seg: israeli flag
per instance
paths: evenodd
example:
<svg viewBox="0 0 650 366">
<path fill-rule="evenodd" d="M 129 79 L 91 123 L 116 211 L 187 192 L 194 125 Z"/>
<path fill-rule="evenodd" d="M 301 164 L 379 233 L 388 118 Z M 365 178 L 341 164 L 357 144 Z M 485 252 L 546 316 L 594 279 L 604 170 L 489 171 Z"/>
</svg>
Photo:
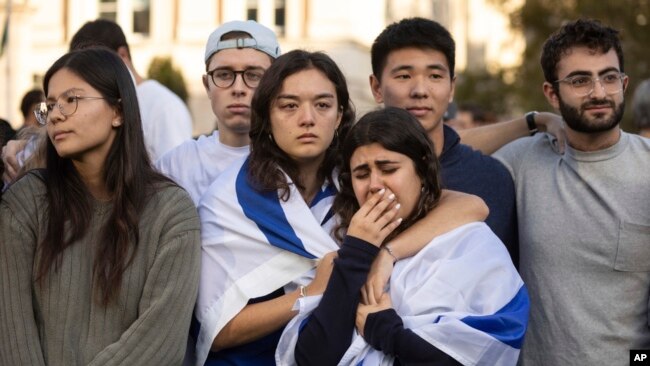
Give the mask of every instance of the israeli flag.
<svg viewBox="0 0 650 366">
<path fill-rule="evenodd" d="M 290 179 L 290 198 L 286 201 L 282 200 L 278 192 L 260 192 L 248 183 L 248 158 L 234 164 L 221 174 L 201 199 L 198 210 L 201 221 L 202 251 L 201 277 L 195 315 L 201 327 L 196 344 L 194 364 L 204 365 L 213 341 L 222 328 L 245 307 L 250 299 L 266 295 L 282 287 L 289 291 L 295 290 L 298 286 L 310 283 L 317 260 L 329 252 L 338 250 L 338 246 L 330 235 L 334 222 L 330 210 L 337 187 L 325 184 L 309 208 Z"/>
<path fill-rule="evenodd" d="M 415 256 L 397 262 L 392 274 L 389 291 L 394 309 L 401 317 L 405 327 L 410 329 L 431 344 L 465 365 L 516 365 L 527 326 L 529 303 L 527 291 L 511 261 L 506 249 L 496 235 L 483 223 L 471 223 L 435 238 Z M 321 295 L 299 299 L 294 308 L 300 312 L 285 328 L 276 351 L 276 361 L 278 365 L 295 365 L 294 352 L 301 326 L 318 305 Z M 370 347 L 354 328 L 354 324 L 349 324 L 354 339 L 338 365 L 393 365 L 394 358 Z"/>
</svg>

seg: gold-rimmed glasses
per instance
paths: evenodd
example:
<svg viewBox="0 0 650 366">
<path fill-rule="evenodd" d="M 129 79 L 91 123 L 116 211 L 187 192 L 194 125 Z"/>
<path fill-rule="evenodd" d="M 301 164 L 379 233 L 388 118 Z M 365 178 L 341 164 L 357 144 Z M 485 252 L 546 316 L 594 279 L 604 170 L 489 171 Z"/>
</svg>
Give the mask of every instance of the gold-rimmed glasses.
<svg viewBox="0 0 650 366">
<path fill-rule="evenodd" d="M 76 95 L 74 92 L 70 91 L 59 96 L 56 101 L 50 100 L 37 104 L 34 113 L 40 125 L 47 125 L 49 113 L 53 110 L 55 105 L 57 106 L 62 115 L 67 116 L 74 114 L 77 110 L 79 100 L 107 99 L 103 97 L 83 96 Z"/>
</svg>

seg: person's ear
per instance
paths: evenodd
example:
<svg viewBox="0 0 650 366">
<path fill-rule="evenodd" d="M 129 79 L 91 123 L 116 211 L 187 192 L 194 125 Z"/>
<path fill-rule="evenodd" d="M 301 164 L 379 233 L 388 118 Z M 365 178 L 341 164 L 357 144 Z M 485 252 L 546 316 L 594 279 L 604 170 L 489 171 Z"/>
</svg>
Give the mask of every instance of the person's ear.
<svg viewBox="0 0 650 366">
<path fill-rule="evenodd" d="M 209 87 L 209 77 L 206 73 L 206 75 L 202 75 L 202 83 L 204 87 L 206 92 L 209 99 L 211 99 L 211 95 Z"/>
<path fill-rule="evenodd" d="M 558 93 L 559 91 L 554 88 L 553 84 L 548 82 L 544 82 L 543 87 L 543 92 L 548 102 L 552 105 L 555 110 L 559 110 L 559 97 Z"/>
<path fill-rule="evenodd" d="M 383 103 L 384 100 L 383 95 L 381 88 L 381 83 L 378 79 L 373 73 L 369 77 L 369 81 L 371 90 L 374 98 L 377 104 Z"/>
<path fill-rule="evenodd" d="M 112 121 L 111 123 L 112 127 L 116 128 L 121 126 L 123 122 L 122 121 L 122 114 L 118 109 L 117 107 L 113 109 L 114 116 Z"/>
<path fill-rule="evenodd" d="M 451 81 L 451 87 L 450 94 L 448 102 L 451 103 L 453 102 L 454 98 L 455 90 L 456 76 L 454 76 Z"/>
<path fill-rule="evenodd" d="M 126 46 L 120 46 L 117 50 L 116 52 L 125 63 L 129 62 L 131 61 L 130 56 L 128 50 Z"/>
</svg>

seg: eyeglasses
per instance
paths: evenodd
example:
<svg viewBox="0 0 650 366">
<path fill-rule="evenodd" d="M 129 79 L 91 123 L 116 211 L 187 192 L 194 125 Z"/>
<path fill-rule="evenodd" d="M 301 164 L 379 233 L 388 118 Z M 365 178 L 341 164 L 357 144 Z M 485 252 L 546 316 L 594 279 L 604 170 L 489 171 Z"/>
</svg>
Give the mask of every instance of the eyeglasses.
<svg viewBox="0 0 650 366">
<path fill-rule="evenodd" d="M 234 84 L 237 74 L 241 74 L 245 85 L 250 88 L 256 88 L 259 84 L 261 79 L 264 74 L 264 70 L 259 68 L 248 68 L 244 70 L 238 71 L 227 69 L 218 68 L 207 72 L 207 73 L 211 78 L 215 86 L 222 88 L 228 88 Z"/>
<path fill-rule="evenodd" d="M 607 94 L 612 95 L 621 92 L 623 89 L 624 80 L 628 77 L 624 74 L 617 71 L 612 71 L 598 77 L 593 77 L 590 75 L 576 75 L 555 81 L 557 83 L 563 82 L 568 84 L 577 96 L 586 96 L 591 94 L 594 90 L 596 82 L 599 82 L 601 86 Z"/>
<path fill-rule="evenodd" d="M 47 125 L 49 113 L 53 110 L 55 105 L 56 105 L 63 116 L 69 116 L 75 113 L 78 107 L 78 100 L 107 99 L 103 97 L 80 96 L 69 93 L 64 93 L 57 98 L 56 101 L 52 101 L 42 102 L 37 105 L 34 111 L 37 121 L 42 125 Z"/>
</svg>

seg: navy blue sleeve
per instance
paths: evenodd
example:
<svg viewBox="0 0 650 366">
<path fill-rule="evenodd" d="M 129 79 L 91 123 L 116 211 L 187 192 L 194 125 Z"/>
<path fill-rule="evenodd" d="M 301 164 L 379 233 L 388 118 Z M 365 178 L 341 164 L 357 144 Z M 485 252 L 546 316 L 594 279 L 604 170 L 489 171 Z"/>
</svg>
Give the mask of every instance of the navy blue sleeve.
<svg viewBox="0 0 650 366">
<path fill-rule="evenodd" d="M 444 126 L 444 136 L 445 140 L 442 153 L 440 157 L 441 171 L 441 178 L 444 188 L 477 195 L 484 200 L 490 211 L 485 221 L 486 223 L 505 245 L 516 268 L 518 268 L 519 256 L 518 223 L 517 218 L 515 184 L 508 169 L 500 162 L 490 156 L 484 155 L 468 146 L 461 143 L 456 132 L 448 126 Z"/>
<path fill-rule="evenodd" d="M 379 312 L 368 314 L 364 328 L 364 339 L 374 348 L 381 351 L 386 354 L 395 356 L 396 360 L 395 365 L 405 365 L 421 364 L 441 366 L 456 365 L 461 365 L 458 361 L 453 358 L 426 341 L 410 330 L 405 328 L 401 319 L 394 309 L 387 309 Z"/>
<path fill-rule="evenodd" d="M 360 300 L 360 289 L 366 281 L 368 272 L 374 259 L 379 251 L 377 247 L 357 238 L 347 236 L 338 252 L 338 257 L 335 261 L 331 276 L 319 306 L 309 318 L 300 333 L 295 350 L 295 358 L 298 365 L 336 365 L 350 346 L 352 338 L 358 304 Z"/>
</svg>

